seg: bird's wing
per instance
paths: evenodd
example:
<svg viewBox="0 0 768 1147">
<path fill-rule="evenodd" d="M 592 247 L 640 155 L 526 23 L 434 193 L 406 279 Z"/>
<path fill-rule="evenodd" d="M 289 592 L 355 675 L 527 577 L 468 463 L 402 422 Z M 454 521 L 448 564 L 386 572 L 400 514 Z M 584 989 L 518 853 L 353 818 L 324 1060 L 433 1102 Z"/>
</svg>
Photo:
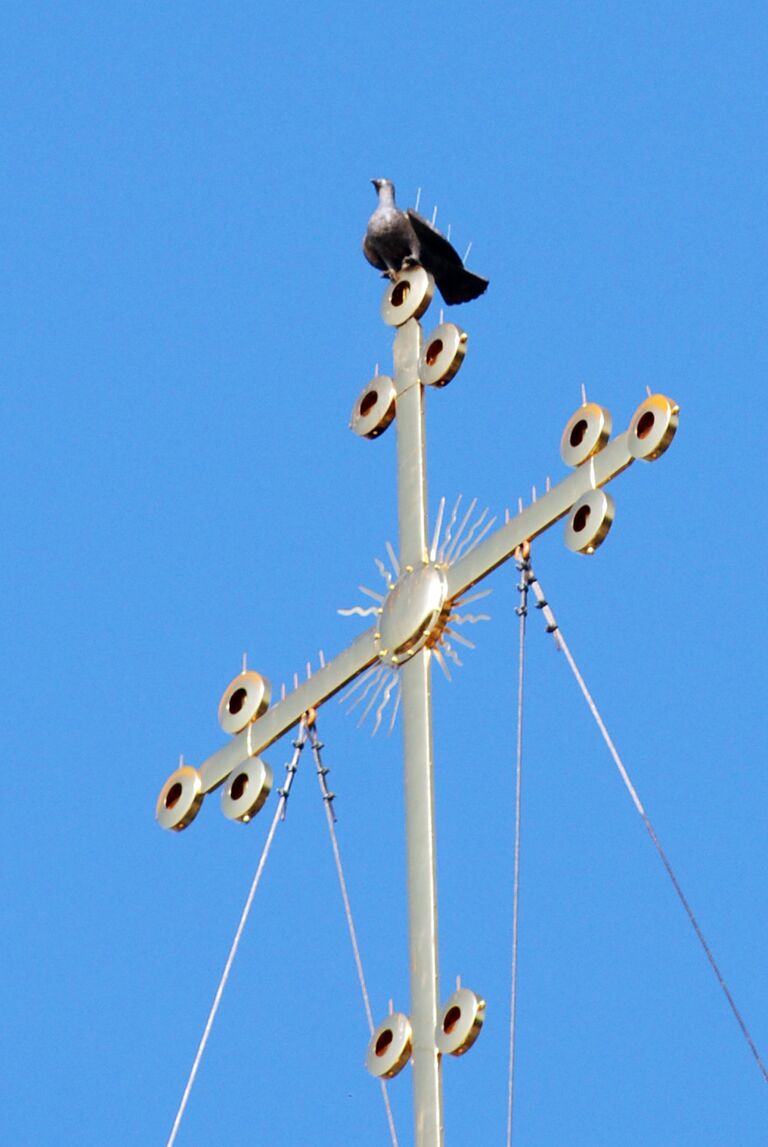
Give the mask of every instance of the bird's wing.
<svg viewBox="0 0 768 1147">
<path fill-rule="evenodd" d="M 365 234 L 362 245 L 364 254 L 369 263 L 376 268 L 385 272 L 387 268 L 385 263 L 373 245 L 368 234 Z"/>
<path fill-rule="evenodd" d="M 433 275 L 438 288 L 445 302 L 449 305 L 471 301 L 484 293 L 488 286 L 488 280 L 474 274 L 466 269 L 459 255 L 449 242 L 425 219 L 412 210 L 408 210 L 407 215 L 418 241 L 420 250 L 419 261 L 426 270 Z"/>
<path fill-rule="evenodd" d="M 408 208 L 407 215 L 419 242 L 422 253 L 446 266 L 463 267 L 463 263 L 459 255 L 447 239 L 423 217 L 413 210 Z"/>
</svg>

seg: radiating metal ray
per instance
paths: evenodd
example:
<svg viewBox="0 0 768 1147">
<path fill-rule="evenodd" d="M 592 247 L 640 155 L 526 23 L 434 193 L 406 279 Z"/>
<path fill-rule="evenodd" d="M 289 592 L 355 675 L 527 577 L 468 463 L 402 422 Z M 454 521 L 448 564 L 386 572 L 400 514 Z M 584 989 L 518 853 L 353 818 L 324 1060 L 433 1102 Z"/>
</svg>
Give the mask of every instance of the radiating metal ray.
<svg viewBox="0 0 768 1147">
<path fill-rule="evenodd" d="M 457 598 L 454 604 L 461 607 L 475 602 L 490 595 L 493 592 L 491 587 L 470 595 Z"/>
<path fill-rule="evenodd" d="M 381 559 L 375 558 L 374 560 L 378 570 L 390 590 L 393 584 L 393 581 L 391 573 L 386 567 Z"/>
<path fill-rule="evenodd" d="M 378 730 L 380 726 L 383 714 L 390 699 L 391 694 L 398 682 L 397 674 L 393 671 L 386 687 L 380 704 L 377 709 L 373 730 L 371 735 L 374 736 Z"/>
<path fill-rule="evenodd" d="M 430 560 L 435 561 L 437 550 L 446 502 L 445 497 L 441 497 L 432 542 L 430 549 Z"/>
<path fill-rule="evenodd" d="M 382 667 L 377 664 L 373 664 L 356 679 L 351 686 L 339 699 L 339 703 L 343 704 L 353 696 L 377 670 Z"/>
<path fill-rule="evenodd" d="M 436 646 L 432 651 L 444 675 L 449 682 L 453 681 L 451 675 L 445 663 L 441 650 Z"/>
<path fill-rule="evenodd" d="M 470 544 L 478 529 L 485 520 L 489 512 L 487 506 L 472 524 L 464 540 L 459 545 L 460 533 L 457 537 L 448 560 L 451 561 L 457 559 L 466 546 Z"/>
<path fill-rule="evenodd" d="M 448 639 L 444 635 L 441 639 L 441 651 L 450 658 L 457 667 L 461 667 L 464 665 Z"/>
<path fill-rule="evenodd" d="M 422 188 L 418 186 L 416 197 L 414 210 L 418 212 L 421 195 Z"/>
<path fill-rule="evenodd" d="M 447 626 L 444 632 L 450 634 L 458 642 L 468 648 L 475 649 L 476 645 L 470 640 L 451 628 L 450 626 Z"/>
<path fill-rule="evenodd" d="M 370 698 L 357 723 L 358 728 L 362 726 L 367 718 L 378 696 L 387 683 L 389 675 L 382 667 L 382 676 L 372 693 Z"/>
<path fill-rule="evenodd" d="M 465 264 L 471 250 L 472 246 L 472 241 L 470 241 L 467 247 L 463 258 L 463 262 Z"/>
<path fill-rule="evenodd" d="M 355 615 L 365 617 L 377 615 L 381 612 L 380 609 L 374 606 L 364 608 L 360 606 L 353 606 L 353 607 L 337 609 L 337 614 L 347 617 Z"/>
<path fill-rule="evenodd" d="M 435 227 L 438 210 L 438 205 L 434 205 L 433 212 L 431 222 L 432 227 Z"/>
<path fill-rule="evenodd" d="M 439 553 L 439 559 L 442 563 L 445 551 L 451 539 L 453 526 L 456 520 L 460 504 L 463 496 L 459 494 L 453 509 L 447 526 L 444 540 Z"/>
<path fill-rule="evenodd" d="M 402 697 L 402 685 L 398 675 L 398 688 L 394 703 L 392 716 L 390 720 L 389 727 L 387 733 L 388 736 L 392 734 L 398 713 Z"/>
<path fill-rule="evenodd" d="M 449 223 L 447 227 L 446 236 L 447 239 L 450 243 L 451 235 L 451 231 L 452 225 Z"/>
<path fill-rule="evenodd" d="M 381 595 L 365 586 L 359 585 L 358 589 L 367 596 L 381 604 L 383 604 L 385 600 L 385 596 Z"/>
<path fill-rule="evenodd" d="M 378 687 L 385 672 L 385 667 L 379 666 L 376 673 L 369 679 L 365 687 L 357 698 L 353 702 L 346 711 L 346 715 L 350 715 L 359 704 L 363 701 L 374 687 L 378 692 Z"/>
<path fill-rule="evenodd" d="M 466 512 L 459 526 L 456 534 L 451 544 L 450 548 L 446 548 L 444 557 L 446 562 L 450 564 L 454 552 L 460 540 L 464 530 L 477 504 L 477 498 L 474 498 Z"/>
<path fill-rule="evenodd" d="M 400 563 L 390 542 L 387 541 L 385 544 L 392 566 L 394 572 L 396 577 L 399 577 L 400 571 Z"/>
<path fill-rule="evenodd" d="M 493 516 L 486 524 L 482 530 L 477 536 L 470 546 L 468 538 L 466 542 L 467 548 L 462 547 L 459 554 L 457 554 L 457 561 L 459 556 L 463 556 L 470 553 L 480 544 L 487 534 L 495 524 L 497 520 L 497 516 Z"/>
<path fill-rule="evenodd" d="M 490 615 L 484 614 L 460 614 L 452 612 L 451 615 L 451 622 L 454 624 L 462 625 L 466 623 L 474 624 L 483 621 L 491 621 Z"/>
</svg>

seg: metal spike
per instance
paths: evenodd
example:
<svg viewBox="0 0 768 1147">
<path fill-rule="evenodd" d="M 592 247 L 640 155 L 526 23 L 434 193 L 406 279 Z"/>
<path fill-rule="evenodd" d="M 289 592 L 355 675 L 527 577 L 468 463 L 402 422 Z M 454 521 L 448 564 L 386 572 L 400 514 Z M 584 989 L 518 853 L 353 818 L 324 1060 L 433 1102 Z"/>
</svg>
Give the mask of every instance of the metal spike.
<svg viewBox="0 0 768 1147">
<path fill-rule="evenodd" d="M 399 577 L 400 571 L 400 566 L 399 561 L 391 544 L 388 540 L 385 544 L 392 566 L 396 578 Z"/>
<path fill-rule="evenodd" d="M 394 670 L 384 692 L 382 700 L 376 712 L 376 716 L 373 730 L 371 735 L 374 736 L 380 726 L 381 720 L 393 690 L 398 681 L 397 675 Z"/>
<path fill-rule="evenodd" d="M 362 691 L 359 696 L 352 704 L 347 711 L 347 715 L 351 714 L 356 707 L 363 701 L 373 687 L 379 684 L 382 676 L 385 671 L 385 667 L 379 665 L 375 667 L 375 671 L 373 675 L 368 681 L 366 687 Z"/>
<path fill-rule="evenodd" d="M 378 682 L 368 702 L 357 723 L 358 728 L 363 725 L 375 702 L 379 694 L 384 687 L 387 681 L 387 677 L 383 676 Z M 382 673 L 384 672 L 382 667 Z"/>
<path fill-rule="evenodd" d="M 402 686 L 398 677 L 398 688 L 394 703 L 392 716 L 389 725 L 387 735 L 389 736 L 393 732 L 396 719 L 400 706 L 402 695 Z"/>
<path fill-rule="evenodd" d="M 337 614 L 347 617 L 355 615 L 363 617 L 378 615 L 380 613 L 380 609 L 373 606 L 365 608 L 356 605 L 348 608 L 340 608 L 336 610 Z"/>
<path fill-rule="evenodd" d="M 462 667 L 463 663 L 449 641 L 444 636 L 441 640 L 441 649 L 454 663 L 458 667 Z"/>
<path fill-rule="evenodd" d="M 446 549 L 451 539 L 452 529 L 456 519 L 460 503 L 463 495 L 459 494 L 451 514 L 446 531 L 444 540 L 439 553 L 439 560 L 443 562 Z"/>
<path fill-rule="evenodd" d="M 435 646 L 432 651 L 443 673 L 448 681 L 451 682 L 452 678 L 439 647 Z"/>
<path fill-rule="evenodd" d="M 456 561 L 465 551 L 469 552 L 468 548 L 475 548 L 471 543 L 476 531 L 485 519 L 488 513 L 488 508 L 486 508 L 473 524 L 467 536 L 461 544 L 456 550 L 454 556 Z M 480 535 L 481 538 L 488 530 L 489 526 L 487 523 Z M 495 517 L 490 520 L 490 525 L 495 521 Z"/>
<path fill-rule="evenodd" d="M 493 592 L 492 588 L 488 588 L 468 596 L 464 596 L 456 599 L 454 603 L 456 606 L 463 607 L 466 605 L 473 603 L 483 598 L 488 596 Z"/>
<path fill-rule="evenodd" d="M 392 588 L 392 579 L 390 571 L 387 570 L 382 560 L 376 557 L 374 560 L 379 572 L 389 588 Z"/>
<path fill-rule="evenodd" d="M 381 667 L 377 663 L 370 667 L 356 679 L 350 687 L 339 699 L 339 703 L 342 704 L 352 697 L 357 690 Z"/>
<path fill-rule="evenodd" d="M 384 596 L 379 594 L 365 586 L 359 585 L 358 588 L 362 593 L 380 604 L 383 604 L 385 600 Z"/>
<path fill-rule="evenodd" d="M 445 497 L 441 497 L 439 505 L 435 528 L 433 536 L 432 544 L 430 548 L 430 558 L 433 562 L 436 557 L 438 543 L 446 502 Z"/>
<path fill-rule="evenodd" d="M 450 549 L 446 551 L 445 559 L 448 563 L 452 560 L 453 554 L 470 517 L 474 511 L 477 504 L 477 497 L 471 503 L 463 518 L 451 545 Z"/>
<path fill-rule="evenodd" d="M 462 547 L 462 552 L 461 556 L 465 556 L 475 550 L 496 522 L 497 519 L 495 515 L 486 523 L 482 530 L 469 546 L 469 539 L 466 540 L 465 545 L 467 548 Z"/>
<path fill-rule="evenodd" d="M 476 645 L 471 641 L 459 633 L 454 630 L 449 626 L 447 626 L 444 632 L 451 634 L 452 637 L 461 644 L 470 649 L 476 649 Z"/>
</svg>

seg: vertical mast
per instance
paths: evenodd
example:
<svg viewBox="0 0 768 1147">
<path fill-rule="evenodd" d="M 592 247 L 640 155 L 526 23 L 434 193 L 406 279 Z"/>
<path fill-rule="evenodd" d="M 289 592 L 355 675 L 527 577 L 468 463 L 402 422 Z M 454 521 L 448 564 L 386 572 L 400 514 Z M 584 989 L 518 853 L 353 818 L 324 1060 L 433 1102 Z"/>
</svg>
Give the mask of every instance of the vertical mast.
<svg viewBox="0 0 768 1147">
<path fill-rule="evenodd" d="M 408 901 L 415 1136 L 416 1147 L 441 1147 L 443 1141 L 442 1092 L 440 1062 L 435 1040 L 438 1006 L 437 904 L 430 677 L 430 651 L 425 647 L 402 666 L 402 709 L 403 719 Z M 418 369 L 422 338 L 418 321 L 414 317 L 398 329 L 394 346 L 399 518 L 401 575 L 419 568 L 427 559 L 426 470 L 424 418 L 424 391 Z"/>
</svg>

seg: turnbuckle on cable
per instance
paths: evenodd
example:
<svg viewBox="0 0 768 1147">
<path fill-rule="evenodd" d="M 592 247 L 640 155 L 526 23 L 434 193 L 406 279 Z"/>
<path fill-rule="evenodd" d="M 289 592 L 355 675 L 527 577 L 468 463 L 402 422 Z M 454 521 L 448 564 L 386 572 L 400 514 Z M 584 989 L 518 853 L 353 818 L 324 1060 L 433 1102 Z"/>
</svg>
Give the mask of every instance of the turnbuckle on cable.
<svg viewBox="0 0 768 1147">
<path fill-rule="evenodd" d="M 334 824 L 337 820 L 333 804 L 336 794 L 329 789 L 326 778 L 331 770 L 322 764 L 321 751 L 324 747 L 317 734 L 315 722 L 311 721 L 308 727 L 310 744 L 323 797 L 328 807 Z"/>
<path fill-rule="evenodd" d="M 281 819 L 286 820 L 287 803 L 298 767 L 300 756 L 306 742 L 308 729 L 306 720 L 302 717 L 297 738 L 292 742 L 294 749 L 294 753 L 291 759 L 285 766 L 287 776 L 283 787 L 277 790 L 283 804 Z"/>
<path fill-rule="evenodd" d="M 530 543 L 526 541 L 515 550 L 515 564 L 517 569 L 522 575 L 516 587 L 521 597 L 520 605 L 515 608 L 515 612 L 518 617 L 526 617 L 528 612 L 527 601 L 531 567 L 530 560 Z"/>
</svg>

